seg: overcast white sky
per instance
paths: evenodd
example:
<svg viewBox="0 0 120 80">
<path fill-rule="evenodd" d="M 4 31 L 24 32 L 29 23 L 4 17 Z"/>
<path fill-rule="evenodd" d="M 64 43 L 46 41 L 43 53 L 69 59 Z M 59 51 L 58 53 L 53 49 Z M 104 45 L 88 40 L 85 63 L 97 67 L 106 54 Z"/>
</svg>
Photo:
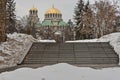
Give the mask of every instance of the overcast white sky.
<svg viewBox="0 0 120 80">
<path fill-rule="evenodd" d="M 66 21 L 67 23 L 68 19 L 73 19 L 74 12 L 74 8 L 76 4 L 78 1 L 79 0 L 15 0 L 16 2 L 16 12 L 17 16 L 20 16 L 21 17 L 26 15 L 29 14 L 29 9 L 33 7 L 34 5 L 38 10 L 39 11 L 38 14 L 41 21 L 44 19 L 44 14 L 46 11 L 47 10 L 52 7 L 53 4 L 56 8 L 57 8 L 62 12 L 64 21 Z M 89 0 L 93 3 L 95 1 L 93 0 Z"/>
</svg>

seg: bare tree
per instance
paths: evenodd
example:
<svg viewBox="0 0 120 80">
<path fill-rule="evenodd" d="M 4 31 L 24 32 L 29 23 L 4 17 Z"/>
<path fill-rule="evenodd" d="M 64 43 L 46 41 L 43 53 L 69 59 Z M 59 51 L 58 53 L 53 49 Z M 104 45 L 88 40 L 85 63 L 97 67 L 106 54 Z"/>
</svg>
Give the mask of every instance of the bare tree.
<svg viewBox="0 0 120 80">
<path fill-rule="evenodd" d="M 76 27 L 76 36 L 77 34 L 76 38 L 79 39 L 94 38 L 98 38 L 104 35 L 117 31 L 118 26 L 120 26 L 120 8 L 118 4 L 117 5 L 118 1 L 116 0 L 112 1 L 104 0 L 95 1 L 95 3 L 90 5 L 89 4 L 89 0 L 87 4 L 84 4 L 83 8 L 82 9 L 83 13 L 82 11 L 82 15 L 80 15 L 81 11 L 80 4 L 81 6 L 80 2 L 81 0 L 79 2 L 79 4 L 77 4 L 77 8 L 75 8 L 75 12 L 76 10 L 75 15 L 76 13 L 75 19 L 77 22 L 77 24 L 75 24 L 79 27 Z M 82 22 L 82 26 L 78 25 L 79 23 L 81 24 Z"/>
<path fill-rule="evenodd" d="M 117 16 L 115 15 L 118 13 L 118 9 L 117 11 L 115 4 L 114 6 L 110 1 L 104 1 L 100 0 L 102 1 L 96 1 L 94 5 L 93 4 L 94 8 L 93 6 L 95 16 L 94 20 L 95 18 L 94 22 L 95 20 L 94 24 L 95 23 L 94 29 L 96 39 L 97 38 L 109 33 L 113 32 L 114 26 L 115 21 Z"/>
</svg>

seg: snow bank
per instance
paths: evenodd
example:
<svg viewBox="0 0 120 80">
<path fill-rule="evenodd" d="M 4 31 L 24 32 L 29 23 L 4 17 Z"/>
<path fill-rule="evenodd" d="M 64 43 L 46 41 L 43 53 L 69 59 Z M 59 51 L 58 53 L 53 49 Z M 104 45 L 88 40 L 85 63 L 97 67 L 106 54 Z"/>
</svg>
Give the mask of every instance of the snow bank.
<svg viewBox="0 0 120 80">
<path fill-rule="evenodd" d="M 0 75 L 0 80 L 119 80 L 120 78 L 120 68 L 110 68 L 98 69 L 94 69 L 86 67 L 76 67 L 68 64 L 62 63 L 61 64 L 57 64 L 55 65 L 42 67 L 37 69 L 25 68 L 21 68 L 11 72 L 5 72 L 1 74 Z"/>
<path fill-rule="evenodd" d="M 1 65 L 0 68 L 5 67 L 9 67 L 14 66 L 20 63 L 21 63 L 21 62 L 27 53 L 32 44 L 32 43 L 36 41 L 32 36 L 25 34 L 19 34 L 15 33 L 13 34 L 8 34 L 7 36 L 8 38 L 6 42 L 2 43 L 1 43 L 0 47 L 1 47 L 0 61 L 4 61 L 0 64 Z"/>
</svg>

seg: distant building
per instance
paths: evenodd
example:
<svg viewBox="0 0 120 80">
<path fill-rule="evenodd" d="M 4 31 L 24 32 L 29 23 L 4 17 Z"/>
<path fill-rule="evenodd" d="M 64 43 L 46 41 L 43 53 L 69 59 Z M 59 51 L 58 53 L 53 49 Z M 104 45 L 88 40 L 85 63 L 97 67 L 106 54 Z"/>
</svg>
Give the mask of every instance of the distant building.
<svg viewBox="0 0 120 80">
<path fill-rule="evenodd" d="M 29 23 L 29 24 L 34 26 L 36 31 L 36 36 L 41 38 L 42 39 L 58 39 L 62 41 L 68 40 L 72 40 L 73 38 L 73 36 L 70 36 L 73 34 L 72 30 L 71 25 L 70 25 L 64 21 L 63 20 L 61 11 L 56 8 L 53 6 L 53 7 L 49 9 L 45 12 L 44 19 L 41 23 L 39 20 L 38 13 L 38 11 L 34 6 L 31 10 L 30 8 L 29 14 L 29 18 L 28 18 L 31 23 Z"/>
<path fill-rule="evenodd" d="M 34 24 L 38 23 L 39 21 L 38 15 L 38 11 L 37 8 L 33 7 L 29 10 L 29 20 Z"/>
<path fill-rule="evenodd" d="M 37 8 L 33 7 L 29 10 L 29 15 L 27 24 L 26 29 L 26 33 L 32 35 L 35 39 L 36 37 L 36 24 L 38 24 L 39 20 L 38 16 L 38 12 Z"/>
</svg>

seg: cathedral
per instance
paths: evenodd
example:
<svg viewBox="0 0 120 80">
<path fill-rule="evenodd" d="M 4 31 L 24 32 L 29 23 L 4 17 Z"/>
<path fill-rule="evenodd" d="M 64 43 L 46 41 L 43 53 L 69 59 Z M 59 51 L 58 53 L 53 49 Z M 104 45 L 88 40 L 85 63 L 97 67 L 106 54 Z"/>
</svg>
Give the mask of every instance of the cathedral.
<svg viewBox="0 0 120 80">
<path fill-rule="evenodd" d="M 44 16 L 44 20 L 42 21 L 40 21 L 38 16 L 38 12 L 37 8 L 34 7 L 29 10 L 29 19 L 28 17 L 29 21 L 29 24 L 33 26 L 30 27 L 32 27 L 31 31 L 32 35 L 35 34 L 34 37 L 35 35 L 38 39 L 38 37 L 42 39 L 50 39 L 48 40 L 56 39 L 54 40 L 58 39 L 62 41 L 68 40 L 72 40 L 73 38 L 73 30 L 70 25 L 72 25 L 72 22 L 70 21 L 67 23 L 63 20 L 61 11 L 53 6 L 51 6 L 53 7 L 49 9 L 45 12 Z"/>
</svg>

